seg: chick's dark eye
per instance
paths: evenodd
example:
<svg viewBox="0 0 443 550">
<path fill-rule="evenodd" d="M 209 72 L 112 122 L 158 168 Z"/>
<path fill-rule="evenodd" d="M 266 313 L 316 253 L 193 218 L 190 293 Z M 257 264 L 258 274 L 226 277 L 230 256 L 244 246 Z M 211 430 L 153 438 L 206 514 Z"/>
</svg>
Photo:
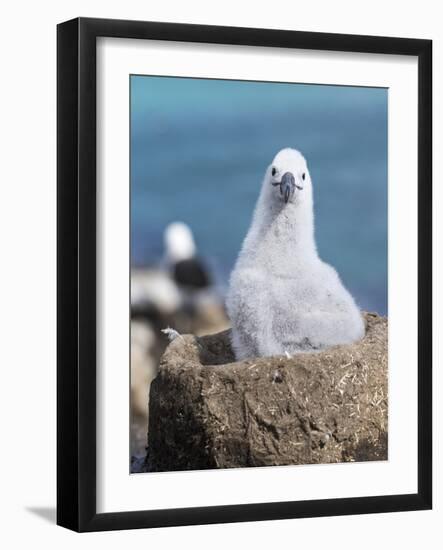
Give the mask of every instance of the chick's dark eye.
<svg viewBox="0 0 443 550">
<path fill-rule="evenodd" d="M 302 180 L 305 180 L 305 173 L 303 173 L 302 176 Z"/>
<path fill-rule="evenodd" d="M 276 176 L 275 175 L 277 171 L 275 167 L 273 167 L 272 170 L 272 176 Z"/>
</svg>

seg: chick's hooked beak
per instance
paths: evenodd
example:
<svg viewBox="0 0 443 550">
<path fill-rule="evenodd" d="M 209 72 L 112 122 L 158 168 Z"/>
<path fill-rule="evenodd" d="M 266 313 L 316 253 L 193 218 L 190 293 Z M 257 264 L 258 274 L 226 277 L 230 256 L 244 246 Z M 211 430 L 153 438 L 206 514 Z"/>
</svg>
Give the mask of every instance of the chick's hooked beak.
<svg viewBox="0 0 443 550">
<path fill-rule="evenodd" d="M 287 204 L 289 200 L 294 194 L 296 186 L 300 190 L 303 188 L 295 184 L 295 180 L 294 175 L 290 172 L 286 172 L 282 177 L 281 182 L 272 182 L 272 186 L 280 186 L 280 192 L 283 197 L 286 204 Z"/>
</svg>

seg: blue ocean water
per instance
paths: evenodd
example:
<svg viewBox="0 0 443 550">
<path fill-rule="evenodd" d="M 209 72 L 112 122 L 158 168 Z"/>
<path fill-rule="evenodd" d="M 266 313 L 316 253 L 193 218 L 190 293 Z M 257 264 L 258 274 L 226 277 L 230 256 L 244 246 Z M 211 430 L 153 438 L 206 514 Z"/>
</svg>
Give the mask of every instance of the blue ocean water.
<svg viewBox="0 0 443 550">
<path fill-rule="evenodd" d="M 373 88 L 139 76 L 131 76 L 131 265 L 147 265 L 159 261 L 163 254 L 162 230 L 172 221 L 184 221 L 192 228 L 200 253 L 213 268 L 222 286 L 226 284 L 251 218 L 266 167 L 281 147 L 293 147 L 300 150 L 307 160 L 313 182 L 317 242 L 320 256 L 336 268 L 344 282 L 363 309 L 387 314 L 387 89 Z"/>
</svg>

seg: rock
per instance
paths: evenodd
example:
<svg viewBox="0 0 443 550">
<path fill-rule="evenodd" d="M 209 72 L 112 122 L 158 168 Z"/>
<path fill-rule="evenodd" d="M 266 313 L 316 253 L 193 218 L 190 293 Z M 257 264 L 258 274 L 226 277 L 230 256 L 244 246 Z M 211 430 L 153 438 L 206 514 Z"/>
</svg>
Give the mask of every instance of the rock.
<svg viewBox="0 0 443 550">
<path fill-rule="evenodd" d="M 151 327 L 146 323 L 138 321 L 131 321 L 131 404 L 136 414 L 143 415 L 147 415 L 149 385 L 156 374 L 156 366 L 151 351 L 154 345 L 155 335 Z"/>
<path fill-rule="evenodd" d="M 235 362 L 230 343 L 229 331 L 205 337 L 185 336 L 176 338 L 167 348 L 162 358 L 158 375 L 151 384 L 150 395 L 148 454 L 145 467 L 150 471 L 161 471 L 362 461 L 387 459 L 387 429 L 388 421 L 387 398 L 387 319 L 374 314 L 365 314 L 366 334 L 363 340 L 355 344 L 335 347 L 320 353 L 300 354 L 290 358 L 279 356 Z"/>
<path fill-rule="evenodd" d="M 154 310 L 164 315 L 171 314 L 178 310 L 182 304 L 182 298 L 179 290 L 174 282 L 165 271 L 158 269 L 133 269 L 131 271 L 131 301 L 132 309 L 136 311 L 146 309 L 149 311 Z"/>
<path fill-rule="evenodd" d="M 145 455 L 148 414 L 148 403 L 150 383 L 157 373 L 158 357 L 155 357 L 154 351 L 155 347 L 155 333 L 148 323 L 141 321 L 131 321 L 131 376 L 130 380 L 131 386 L 131 454 L 138 455 Z"/>
</svg>

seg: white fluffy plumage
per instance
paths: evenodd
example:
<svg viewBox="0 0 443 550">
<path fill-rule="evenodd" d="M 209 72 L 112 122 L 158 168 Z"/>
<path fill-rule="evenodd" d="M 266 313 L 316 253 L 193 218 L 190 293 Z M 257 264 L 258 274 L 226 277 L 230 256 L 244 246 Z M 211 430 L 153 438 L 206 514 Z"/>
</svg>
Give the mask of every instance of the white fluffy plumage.
<svg viewBox="0 0 443 550">
<path fill-rule="evenodd" d="M 290 354 L 319 351 L 334 345 L 352 343 L 362 338 L 365 330 L 362 316 L 352 297 L 343 285 L 335 269 L 320 259 L 315 245 L 312 183 L 305 159 L 300 152 L 290 148 L 280 151 L 266 171 L 261 191 L 250 227 L 231 276 L 227 300 L 227 307 L 232 326 L 232 344 L 238 361 L 250 357 Z"/>
</svg>

